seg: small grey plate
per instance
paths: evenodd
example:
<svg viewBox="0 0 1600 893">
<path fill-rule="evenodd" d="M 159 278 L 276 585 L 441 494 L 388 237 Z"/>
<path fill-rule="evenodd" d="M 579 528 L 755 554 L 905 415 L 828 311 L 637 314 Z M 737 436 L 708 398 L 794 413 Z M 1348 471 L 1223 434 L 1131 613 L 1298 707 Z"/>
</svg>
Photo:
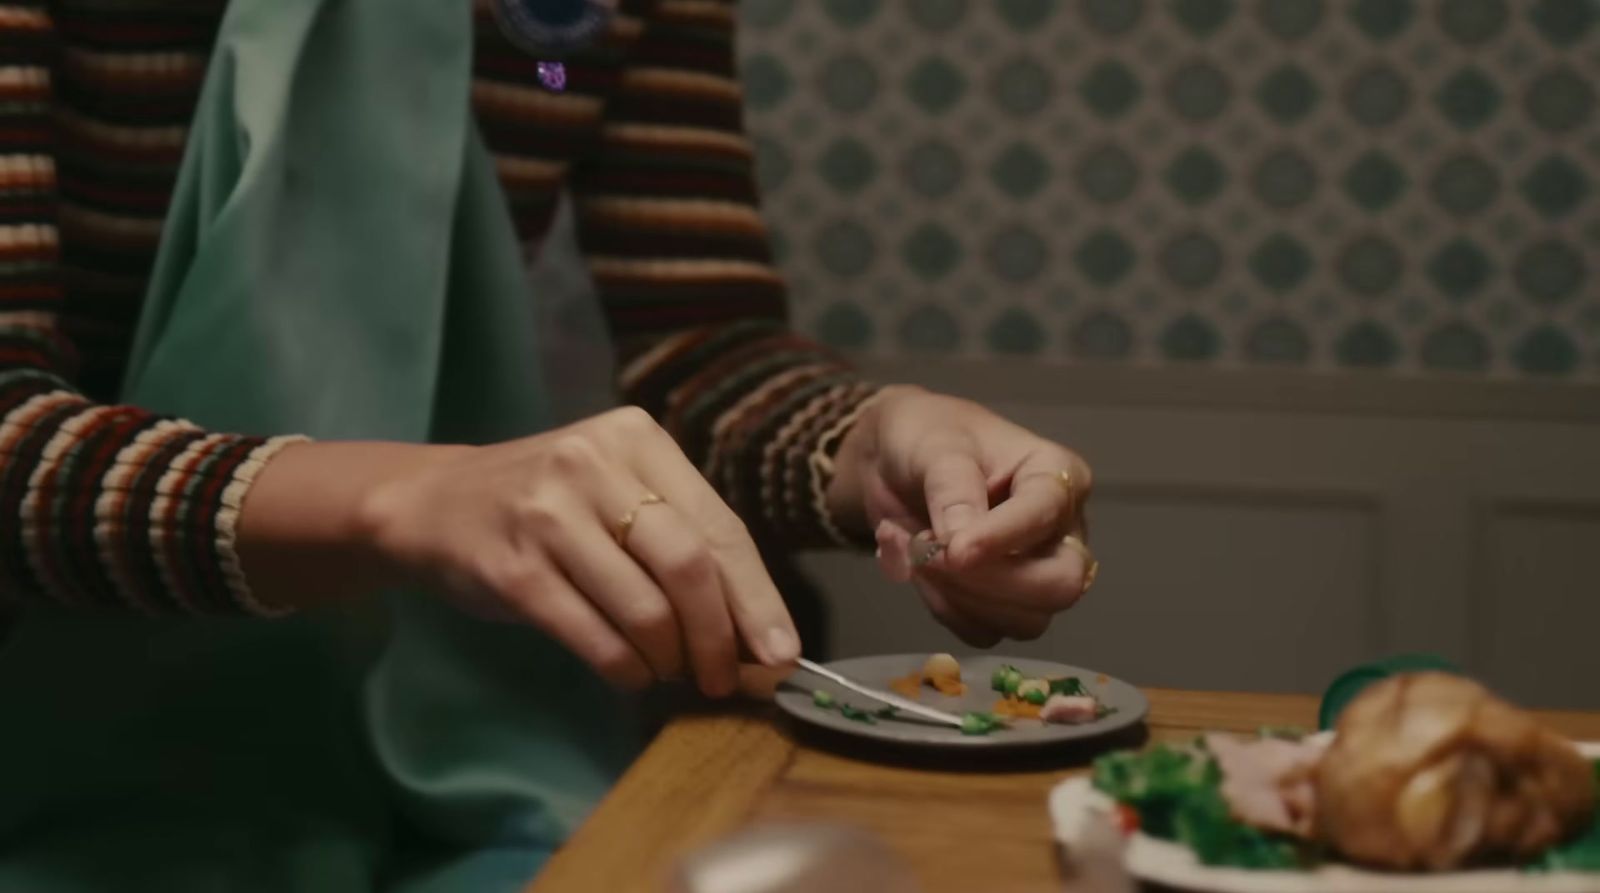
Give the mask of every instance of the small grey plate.
<svg viewBox="0 0 1600 893">
<path fill-rule="evenodd" d="M 841 702 L 870 712 L 884 706 L 871 699 L 849 691 L 804 670 L 797 671 L 775 695 L 779 708 L 802 722 L 859 737 L 898 744 L 942 748 L 987 748 L 1030 747 L 1088 739 L 1120 731 L 1142 722 L 1150 709 L 1146 697 L 1130 684 L 1087 669 L 1046 661 L 990 655 L 958 656 L 967 693 L 960 697 L 947 697 L 925 686 L 918 703 L 959 716 L 966 712 L 990 712 L 1000 695 L 989 685 L 992 672 L 1003 663 L 1013 665 L 1026 677 L 1049 678 L 1076 676 L 1105 705 L 1114 709 L 1109 715 L 1089 723 L 1072 725 L 1013 719 L 1010 726 L 981 736 L 964 735 L 955 727 L 905 715 L 877 720 L 871 724 L 845 718 L 839 711 L 819 708 L 812 702 L 815 689 L 828 692 Z M 927 654 L 904 654 L 849 658 L 825 665 L 857 683 L 888 691 L 891 680 L 920 671 Z"/>
</svg>

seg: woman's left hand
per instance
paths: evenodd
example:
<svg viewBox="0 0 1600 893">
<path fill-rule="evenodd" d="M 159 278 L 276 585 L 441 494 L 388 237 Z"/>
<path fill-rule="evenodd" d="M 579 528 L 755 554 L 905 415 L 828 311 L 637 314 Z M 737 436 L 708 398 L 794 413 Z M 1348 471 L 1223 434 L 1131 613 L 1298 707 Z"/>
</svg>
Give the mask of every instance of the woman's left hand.
<svg viewBox="0 0 1600 893">
<path fill-rule="evenodd" d="M 887 388 L 866 408 L 840 446 L 827 499 L 834 516 L 845 527 L 875 532 L 884 569 L 892 578 L 913 580 L 934 616 L 970 645 L 988 647 L 1003 637 L 1031 639 L 1042 635 L 1055 614 L 1072 606 L 1091 585 L 1098 566 L 1086 547 L 1087 531 L 1084 511 L 1093 481 L 1084 459 L 970 402 L 904 385 Z M 913 567 L 907 556 L 931 551 L 933 558 Z M 938 551 L 927 550 L 929 528 Z"/>
</svg>

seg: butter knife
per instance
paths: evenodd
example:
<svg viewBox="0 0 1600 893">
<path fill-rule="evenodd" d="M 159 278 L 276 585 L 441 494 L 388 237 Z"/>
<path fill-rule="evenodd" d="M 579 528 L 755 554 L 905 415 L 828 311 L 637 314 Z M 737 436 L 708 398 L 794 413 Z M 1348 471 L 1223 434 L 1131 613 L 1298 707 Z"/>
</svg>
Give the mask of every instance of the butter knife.
<svg viewBox="0 0 1600 893">
<path fill-rule="evenodd" d="M 890 692 L 874 689 L 855 682 L 835 672 L 802 657 L 797 663 L 801 668 L 826 679 L 848 690 L 894 707 L 900 711 L 945 724 L 961 727 L 963 723 L 961 718 L 952 714 L 928 707 Z"/>
</svg>

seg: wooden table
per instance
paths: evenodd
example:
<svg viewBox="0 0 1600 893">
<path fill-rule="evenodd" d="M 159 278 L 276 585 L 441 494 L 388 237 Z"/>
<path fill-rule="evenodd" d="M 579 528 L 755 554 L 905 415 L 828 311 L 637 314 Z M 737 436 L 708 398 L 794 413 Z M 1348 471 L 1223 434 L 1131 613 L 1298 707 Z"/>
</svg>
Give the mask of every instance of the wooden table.
<svg viewBox="0 0 1600 893">
<path fill-rule="evenodd" d="M 875 833 L 908 860 L 926 891 L 1004 890 L 1010 893 L 1062 893 L 1045 805 L 1046 794 L 1056 782 L 1084 770 L 1087 752 L 1007 771 L 976 771 L 969 766 L 895 763 L 796 739 L 768 706 L 718 715 L 689 715 L 673 721 L 530 888 L 529 893 L 660 891 L 663 877 L 682 854 L 763 820 L 831 820 L 851 824 Z M 1146 690 L 1152 702 L 1148 741 L 1183 739 L 1208 730 L 1254 731 L 1264 724 L 1314 727 L 1317 699 L 1306 696 Z M 1600 713 L 1544 713 L 1550 723 L 1576 739 L 1600 740 Z"/>
</svg>

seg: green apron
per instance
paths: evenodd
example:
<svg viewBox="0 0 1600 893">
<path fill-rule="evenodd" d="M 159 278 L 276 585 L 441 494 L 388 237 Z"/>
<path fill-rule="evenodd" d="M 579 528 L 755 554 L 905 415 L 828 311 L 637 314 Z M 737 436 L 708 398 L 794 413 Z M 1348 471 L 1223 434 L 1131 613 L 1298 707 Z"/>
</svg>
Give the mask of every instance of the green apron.
<svg viewBox="0 0 1600 893">
<path fill-rule="evenodd" d="M 634 710 L 567 653 L 532 630 L 473 621 L 429 595 L 399 593 L 283 620 L 91 616 L 31 607 L 0 654 L 0 890 L 51 893 L 98 891 L 507 891 L 520 889 L 637 752 Z M 215 430 L 410 441 L 485 442 L 531 434 L 549 425 L 536 354 L 536 319 L 510 217 L 469 108 L 472 25 L 468 0 L 231 0 L 208 72 L 128 374 L 127 402 L 183 416 Z"/>
</svg>

